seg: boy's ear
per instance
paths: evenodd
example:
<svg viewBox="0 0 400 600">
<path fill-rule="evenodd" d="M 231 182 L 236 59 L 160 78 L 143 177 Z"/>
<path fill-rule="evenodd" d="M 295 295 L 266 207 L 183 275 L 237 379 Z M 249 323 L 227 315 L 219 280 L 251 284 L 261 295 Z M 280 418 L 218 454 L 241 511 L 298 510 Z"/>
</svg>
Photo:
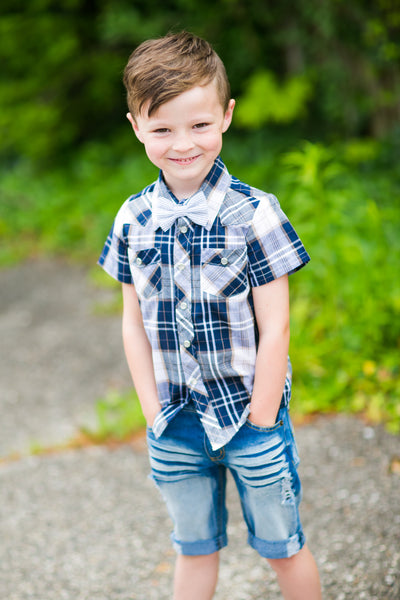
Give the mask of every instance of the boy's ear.
<svg viewBox="0 0 400 600">
<path fill-rule="evenodd" d="M 142 138 L 137 124 L 134 118 L 130 112 L 128 112 L 126 116 L 129 121 L 131 124 L 136 136 L 137 136 L 138 140 L 143 143 L 143 139 Z"/>
<path fill-rule="evenodd" d="M 235 105 L 235 101 L 236 100 L 232 99 L 229 102 L 228 107 L 225 113 L 224 118 L 223 127 L 222 129 L 223 133 L 226 132 L 230 125 L 232 120 L 233 112 Z"/>
</svg>

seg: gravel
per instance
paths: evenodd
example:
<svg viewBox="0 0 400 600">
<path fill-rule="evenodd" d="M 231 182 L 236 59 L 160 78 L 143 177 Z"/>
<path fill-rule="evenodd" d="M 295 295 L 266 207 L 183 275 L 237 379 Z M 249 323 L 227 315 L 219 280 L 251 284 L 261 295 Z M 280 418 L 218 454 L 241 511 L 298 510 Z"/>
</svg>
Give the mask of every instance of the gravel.
<svg viewBox="0 0 400 600">
<path fill-rule="evenodd" d="M 112 448 L 103 446 L 31 455 L 27 451 L 33 442 L 50 446 L 73 435 L 82 420 L 92 419 L 94 400 L 111 387 L 128 387 L 129 379 L 122 352 L 119 317 L 96 317 L 92 310 L 94 302 L 108 302 L 108 293 L 90 286 L 85 270 L 63 264 L 38 262 L 0 272 L 0 340 L 2 356 L 0 370 L 0 421 L 2 425 L 0 475 L 0 598 L 7 600 L 170 600 L 174 555 L 169 542 L 170 522 L 158 492 L 147 476 L 149 470 L 144 438 L 139 436 L 130 444 Z M 365 424 L 358 418 L 340 415 L 320 418 L 295 429 L 302 461 L 300 468 L 304 491 L 302 514 L 304 528 L 321 573 L 325 600 L 400 600 L 400 477 L 399 473 L 400 437 L 389 435 L 382 427 Z M 231 481 L 228 486 L 230 545 L 221 552 L 220 580 L 215 600 L 277 600 L 281 598 L 274 574 L 264 560 L 248 547 L 236 491 Z M 17 458 L 11 455 L 16 451 L 22 454 Z"/>
<path fill-rule="evenodd" d="M 1 420 L 0 457 L 15 451 L 26 451 L 33 445 L 37 446 L 57 443 L 74 435 L 81 424 L 92 425 L 94 401 L 113 388 L 129 388 L 130 379 L 123 353 L 120 331 L 120 318 L 99 316 L 95 310 L 98 305 L 105 306 L 111 301 L 111 291 L 97 289 L 89 283 L 88 274 L 84 269 L 55 262 L 30 262 L 16 268 L 0 271 L 0 402 Z"/>
</svg>

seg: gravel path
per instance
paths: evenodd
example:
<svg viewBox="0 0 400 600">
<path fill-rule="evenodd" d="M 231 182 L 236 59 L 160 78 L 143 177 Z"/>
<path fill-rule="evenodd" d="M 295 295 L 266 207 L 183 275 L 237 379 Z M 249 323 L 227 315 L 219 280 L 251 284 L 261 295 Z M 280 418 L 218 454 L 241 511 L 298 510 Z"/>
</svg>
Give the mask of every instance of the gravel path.
<svg viewBox="0 0 400 600">
<path fill-rule="evenodd" d="M 133 444 L 110 449 L 101 446 L 31 457 L 27 451 L 34 442 L 46 446 L 69 439 L 82 423 L 92 420 L 94 400 L 112 387 L 128 388 L 129 377 L 122 353 L 119 317 L 96 317 L 92 310 L 95 302 L 108 302 L 108 293 L 90 286 L 86 271 L 58 263 L 32 263 L 0 272 L 0 457 L 8 457 L 17 450 L 23 454 L 18 460 L 3 459 L 0 463 L 0 599 L 11 600 L 169 600 L 174 556 L 169 543 L 170 522 L 157 492 L 148 478 L 148 464 L 144 440 L 139 437 Z M 400 437 L 391 436 L 380 427 L 369 427 L 354 417 L 341 416 L 317 418 L 313 423 L 297 428 L 297 439 L 302 460 L 301 472 L 304 488 L 302 515 L 309 544 L 317 560 L 323 583 L 325 600 L 400 600 L 400 474 L 392 467 L 400 453 Z M 236 493 L 229 484 L 230 545 L 222 551 L 220 581 L 215 600 L 279 600 L 277 582 L 267 564 L 247 545 Z"/>
<path fill-rule="evenodd" d="M 89 284 L 88 274 L 82 269 L 55 262 L 34 262 L 0 272 L 0 404 L 1 416 L 0 457 L 13 451 L 24 451 L 33 445 L 58 443 L 74 435 L 80 425 L 90 422 L 95 400 L 113 388 L 129 388 L 130 378 L 123 354 L 119 316 L 105 318 L 94 314 L 95 305 L 103 305 L 110 301 L 111 290 L 100 290 Z"/>
</svg>

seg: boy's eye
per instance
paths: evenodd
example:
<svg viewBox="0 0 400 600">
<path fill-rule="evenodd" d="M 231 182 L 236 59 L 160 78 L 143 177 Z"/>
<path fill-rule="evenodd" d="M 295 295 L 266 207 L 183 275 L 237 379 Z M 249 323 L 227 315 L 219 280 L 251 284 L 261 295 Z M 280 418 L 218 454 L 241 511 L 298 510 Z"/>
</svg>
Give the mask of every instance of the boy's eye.
<svg viewBox="0 0 400 600">
<path fill-rule="evenodd" d="M 203 123 L 199 123 L 194 125 L 195 130 L 196 129 L 200 129 L 208 126 L 209 124 L 205 122 Z"/>
<path fill-rule="evenodd" d="M 160 134 L 167 133 L 169 130 L 166 128 L 159 128 L 155 130 L 154 129 L 154 133 L 158 133 Z"/>
</svg>

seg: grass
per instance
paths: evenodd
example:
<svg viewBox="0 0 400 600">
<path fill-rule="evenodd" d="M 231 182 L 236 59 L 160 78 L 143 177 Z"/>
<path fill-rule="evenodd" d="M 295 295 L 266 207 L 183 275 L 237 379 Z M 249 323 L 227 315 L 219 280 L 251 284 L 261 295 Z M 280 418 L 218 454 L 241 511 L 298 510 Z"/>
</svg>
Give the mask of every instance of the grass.
<svg viewBox="0 0 400 600">
<path fill-rule="evenodd" d="M 102 443 L 106 441 L 112 441 L 119 442 L 128 440 L 134 434 L 144 429 L 146 425 L 135 390 L 125 392 L 111 391 L 103 398 L 96 401 L 95 410 L 96 424 L 91 428 L 82 428 L 82 433 L 90 440 L 95 443 Z"/>
</svg>

